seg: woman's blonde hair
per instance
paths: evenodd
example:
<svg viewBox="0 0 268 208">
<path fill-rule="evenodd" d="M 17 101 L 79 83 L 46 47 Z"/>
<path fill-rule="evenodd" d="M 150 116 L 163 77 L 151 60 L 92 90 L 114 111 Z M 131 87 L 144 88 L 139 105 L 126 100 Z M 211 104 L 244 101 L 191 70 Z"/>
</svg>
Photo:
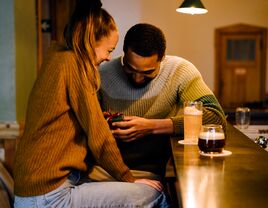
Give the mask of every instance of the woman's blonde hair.
<svg viewBox="0 0 268 208">
<path fill-rule="evenodd" d="M 64 39 L 67 49 L 73 50 L 76 56 L 78 62 L 78 66 L 85 72 L 88 78 L 93 77 L 93 81 L 95 89 L 98 90 L 100 86 L 100 78 L 99 73 L 95 65 L 96 58 L 95 49 L 96 43 L 104 37 L 108 37 L 112 31 L 118 30 L 117 29 L 115 22 L 112 16 L 105 10 L 101 8 L 102 4 L 99 0 L 78 0 L 75 8 L 73 14 L 70 19 L 64 30 Z"/>
</svg>

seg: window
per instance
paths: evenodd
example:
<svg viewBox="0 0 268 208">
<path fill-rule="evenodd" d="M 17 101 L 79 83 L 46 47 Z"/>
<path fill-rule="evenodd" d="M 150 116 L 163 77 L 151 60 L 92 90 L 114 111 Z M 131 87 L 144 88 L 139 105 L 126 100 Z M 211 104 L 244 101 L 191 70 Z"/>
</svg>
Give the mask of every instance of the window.
<svg viewBox="0 0 268 208">
<path fill-rule="evenodd" d="M 253 39 L 241 39 L 237 40 L 231 39 L 233 40 L 228 39 L 230 40 L 227 40 L 227 44 L 226 57 L 227 61 L 255 61 L 255 57 L 256 41 Z"/>
</svg>

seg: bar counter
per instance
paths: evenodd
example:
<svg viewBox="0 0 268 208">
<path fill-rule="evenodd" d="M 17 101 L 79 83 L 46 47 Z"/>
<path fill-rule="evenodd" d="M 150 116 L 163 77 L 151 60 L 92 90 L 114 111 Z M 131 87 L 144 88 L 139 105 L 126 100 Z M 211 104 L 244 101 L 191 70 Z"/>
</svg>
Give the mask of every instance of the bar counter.
<svg viewBox="0 0 268 208">
<path fill-rule="evenodd" d="M 201 156 L 197 145 L 184 145 L 178 144 L 178 138 L 171 138 L 171 143 L 177 179 L 176 185 L 177 195 L 179 201 L 179 205 L 184 208 L 234 208 L 239 207 L 243 208 L 252 207 L 268 207 L 268 153 L 239 131 L 228 123 L 227 129 L 226 144 L 225 149 L 231 151 L 232 155 L 221 157 L 209 157 Z"/>
</svg>

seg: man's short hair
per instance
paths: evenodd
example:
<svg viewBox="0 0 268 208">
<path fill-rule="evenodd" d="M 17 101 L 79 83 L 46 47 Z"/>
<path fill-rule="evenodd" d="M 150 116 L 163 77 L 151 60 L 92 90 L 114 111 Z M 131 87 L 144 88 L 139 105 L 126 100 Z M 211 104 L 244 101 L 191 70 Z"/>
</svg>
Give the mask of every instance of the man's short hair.
<svg viewBox="0 0 268 208">
<path fill-rule="evenodd" d="M 133 26 L 127 31 L 124 41 L 124 44 L 123 49 L 124 53 L 127 53 L 128 49 L 130 49 L 137 54 L 144 57 L 148 57 L 157 54 L 158 56 L 158 60 L 162 59 L 165 53 L 166 47 L 166 40 L 164 34 L 160 29 L 153 25 L 144 23 L 140 23 Z"/>
</svg>

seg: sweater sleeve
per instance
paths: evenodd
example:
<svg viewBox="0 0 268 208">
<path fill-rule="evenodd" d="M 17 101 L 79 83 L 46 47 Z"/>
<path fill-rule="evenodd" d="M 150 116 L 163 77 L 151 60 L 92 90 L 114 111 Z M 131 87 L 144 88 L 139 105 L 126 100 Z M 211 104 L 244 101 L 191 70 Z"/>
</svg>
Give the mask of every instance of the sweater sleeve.
<svg viewBox="0 0 268 208">
<path fill-rule="evenodd" d="M 128 168 L 123 162 L 122 158 L 113 136 L 106 121 L 103 116 L 97 97 L 97 93 L 93 87 L 92 77 L 90 77 L 84 72 L 76 67 L 69 71 L 69 87 L 68 87 L 71 106 L 74 111 L 79 122 L 86 134 L 88 139 L 88 145 L 90 150 L 98 163 L 117 180 L 131 182 L 135 180 Z"/>
<path fill-rule="evenodd" d="M 194 65 L 187 61 L 178 66 L 177 75 L 181 81 L 178 83 L 182 83 L 177 87 L 177 92 L 179 103 L 178 101 L 179 108 L 182 108 L 184 101 L 201 101 L 203 104 L 203 115 L 202 124 L 217 124 L 222 125 L 225 130 L 226 128 L 227 122 L 223 111 L 217 99 L 213 93 L 205 83 L 201 75 Z M 177 115 L 170 118 L 172 119 L 175 131 L 175 134 L 181 134 L 183 131 L 183 115 L 178 113 Z"/>
</svg>

